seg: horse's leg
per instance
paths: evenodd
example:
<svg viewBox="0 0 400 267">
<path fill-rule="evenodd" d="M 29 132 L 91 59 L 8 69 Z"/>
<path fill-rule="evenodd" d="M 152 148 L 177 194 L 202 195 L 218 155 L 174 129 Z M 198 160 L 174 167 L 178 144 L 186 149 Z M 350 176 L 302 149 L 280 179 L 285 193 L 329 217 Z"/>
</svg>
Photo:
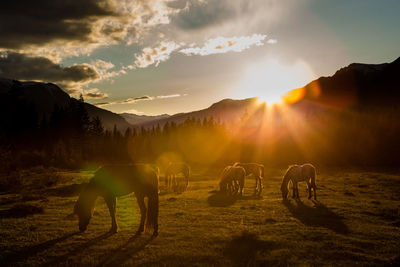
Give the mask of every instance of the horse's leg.
<svg viewBox="0 0 400 267">
<path fill-rule="evenodd" d="M 244 195 L 243 194 L 244 188 L 244 178 L 243 176 L 243 181 L 242 179 L 239 183 L 240 192 L 240 196 Z"/>
<path fill-rule="evenodd" d="M 297 182 L 294 182 L 292 181 L 293 196 L 291 197 L 296 198 L 296 192 Z"/>
<path fill-rule="evenodd" d="M 308 199 L 311 199 L 311 185 L 309 180 L 307 178 L 306 180 L 308 191 Z"/>
<path fill-rule="evenodd" d="M 112 225 L 110 229 L 110 232 L 114 233 L 118 232 L 118 227 L 116 217 L 116 197 L 114 196 L 106 196 L 108 197 L 104 197 L 104 199 L 106 203 L 109 210 L 112 222 L 111 221 Z"/>
<path fill-rule="evenodd" d="M 316 190 L 316 186 L 314 181 L 313 185 L 314 193 L 314 199 L 316 200 L 317 199 Z"/>
<path fill-rule="evenodd" d="M 140 223 L 139 227 L 137 231 L 137 234 L 141 234 L 144 230 L 144 225 L 146 217 L 147 211 L 147 210 L 144 199 L 144 195 L 140 194 L 136 194 L 136 198 L 140 209 L 141 216 Z"/>
<path fill-rule="evenodd" d="M 258 192 L 258 196 L 260 196 L 263 190 L 262 178 L 260 177 L 258 177 L 258 185 L 259 183 Z"/>
<path fill-rule="evenodd" d="M 259 183 L 260 187 L 259 192 L 259 197 L 262 193 L 263 189 L 264 186 L 263 185 L 263 178 L 261 175 L 259 178 Z"/>
<path fill-rule="evenodd" d="M 173 174 L 173 184 L 174 190 L 175 192 L 177 188 L 176 175 L 177 174 Z"/>
<path fill-rule="evenodd" d="M 258 185 L 259 187 L 258 182 L 258 178 L 254 173 L 253 175 L 255 179 L 255 183 L 254 194 L 252 195 L 257 195 L 258 189 Z"/>
</svg>

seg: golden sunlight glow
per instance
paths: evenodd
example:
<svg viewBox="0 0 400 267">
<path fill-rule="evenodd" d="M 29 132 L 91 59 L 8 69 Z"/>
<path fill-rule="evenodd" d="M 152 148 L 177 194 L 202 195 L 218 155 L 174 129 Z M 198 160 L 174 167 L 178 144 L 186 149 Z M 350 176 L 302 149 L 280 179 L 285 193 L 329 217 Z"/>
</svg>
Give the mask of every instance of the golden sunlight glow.
<svg viewBox="0 0 400 267">
<path fill-rule="evenodd" d="M 265 101 L 269 104 L 273 104 L 285 102 L 290 103 L 298 101 L 305 94 L 300 90 L 292 90 L 301 87 L 312 81 L 316 77 L 306 62 L 299 61 L 292 65 L 284 65 L 275 60 L 266 60 L 265 62 L 254 64 L 247 69 L 237 87 L 236 92 L 239 98 L 253 97 L 257 96 L 261 101 Z"/>
<path fill-rule="evenodd" d="M 292 90 L 286 93 L 282 98 L 284 102 L 284 103 L 291 104 L 292 104 L 299 101 L 300 100 L 305 96 L 305 89 L 303 88 L 298 88 L 293 90 Z"/>
</svg>

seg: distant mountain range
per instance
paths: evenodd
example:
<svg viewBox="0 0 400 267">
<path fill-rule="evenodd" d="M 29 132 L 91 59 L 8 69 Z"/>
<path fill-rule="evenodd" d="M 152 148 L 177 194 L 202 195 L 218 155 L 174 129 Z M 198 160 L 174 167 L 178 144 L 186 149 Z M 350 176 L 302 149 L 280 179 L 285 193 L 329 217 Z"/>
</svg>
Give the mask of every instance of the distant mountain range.
<svg viewBox="0 0 400 267">
<path fill-rule="evenodd" d="M 400 58 L 390 63 L 378 64 L 366 64 L 354 63 L 337 71 L 333 76 L 320 78 L 311 82 L 302 88 L 304 92 L 304 97 L 292 106 L 306 106 L 311 103 L 316 105 L 352 108 L 399 106 L 400 97 Z M 85 107 L 90 117 L 99 116 L 106 128 L 111 129 L 116 125 L 120 131 L 124 131 L 127 127 L 151 127 L 158 124 L 162 126 L 167 122 L 181 123 L 189 117 L 202 119 L 212 117 L 217 120 L 226 122 L 239 119 L 248 112 L 253 114 L 259 106 L 256 97 L 241 100 L 225 99 L 213 104 L 205 109 L 191 112 L 172 115 L 165 114 L 156 116 L 139 115 L 126 113 L 118 114 L 97 107 L 85 102 Z M 72 101 L 79 101 L 72 98 L 55 84 L 36 82 L 20 82 L 7 79 L 0 79 L 0 98 L 11 90 L 15 83 L 19 84 L 21 97 L 34 106 L 40 115 L 48 116 L 56 106 L 65 107 Z M 0 114 L 1 117 L 7 114 Z"/>
<path fill-rule="evenodd" d="M 140 115 L 128 113 L 120 113 L 122 114 L 118 114 L 123 117 L 126 121 L 132 125 L 138 125 L 146 123 L 151 121 L 164 119 L 170 117 L 170 115 L 166 114 L 152 116 L 148 115 Z"/>
</svg>

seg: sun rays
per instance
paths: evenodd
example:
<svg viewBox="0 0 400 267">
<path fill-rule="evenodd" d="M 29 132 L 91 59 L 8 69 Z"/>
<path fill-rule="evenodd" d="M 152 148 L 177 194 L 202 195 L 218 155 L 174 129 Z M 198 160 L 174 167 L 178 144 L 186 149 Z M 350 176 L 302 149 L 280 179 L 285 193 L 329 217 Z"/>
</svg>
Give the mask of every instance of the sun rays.
<svg viewBox="0 0 400 267">
<path fill-rule="evenodd" d="M 280 103 L 287 101 L 290 103 L 295 102 L 302 97 L 303 92 L 301 90 L 295 91 L 291 91 L 292 89 L 302 87 L 316 76 L 306 62 L 298 61 L 290 65 L 282 63 L 277 60 L 268 59 L 257 62 L 247 67 L 234 92 L 240 97 L 250 97 L 257 96 L 260 101 L 266 101 L 268 105 Z M 288 92 L 292 92 L 288 96 Z"/>
</svg>

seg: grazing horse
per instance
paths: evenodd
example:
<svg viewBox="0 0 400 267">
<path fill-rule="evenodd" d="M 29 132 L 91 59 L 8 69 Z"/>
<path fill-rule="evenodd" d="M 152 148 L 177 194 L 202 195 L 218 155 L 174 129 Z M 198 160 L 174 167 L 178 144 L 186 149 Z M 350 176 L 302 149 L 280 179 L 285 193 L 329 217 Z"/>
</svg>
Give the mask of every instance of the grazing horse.
<svg viewBox="0 0 400 267">
<path fill-rule="evenodd" d="M 256 195 L 260 196 L 262 192 L 263 188 L 262 179 L 263 181 L 264 175 L 264 165 L 256 163 L 243 163 L 237 162 L 232 166 L 238 166 L 243 167 L 246 173 L 246 176 L 253 174 L 256 183 L 255 186 L 254 195 Z"/>
<path fill-rule="evenodd" d="M 237 194 L 239 193 L 242 197 L 244 188 L 245 176 L 246 173 L 243 167 L 237 166 L 229 166 L 225 167 L 221 174 L 221 179 L 219 184 L 220 188 L 220 191 L 229 195 Z"/>
<path fill-rule="evenodd" d="M 170 163 L 166 170 L 165 175 L 165 183 L 167 187 L 167 188 L 174 187 L 172 186 L 177 187 L 176 175 L 180 174 L 181 172 L 184 176 L 186 181 L 186 188 L 188 187 L 189 181 L 190 171 L 190 167 L 185 163 Z"/>
<path fill-rule="evenodd" d="M 78 215 L 79 219 L 79 228 L 81 232 L 85 231 L 89 223 L 94 211 L 96 200 L 99 196 L 103 197 L 108 207 L 110 213 L 112 225 L 110 231 L 114 233 L 118 231 L 116 216 L 116 198 L 134 192 L 140 209 L 141 217 L 140 224 L 136 234 L 143 233 L 146 223 L 146 231 L 153 230 L 153 236 L 158 235 L 158 217 L 159 207 L 158 184 L 158 173 L 156 169 L 150 165 L 140 164 L 133 165 L 107 165 L 102 167 L 97 170 L 87 186 L 82 191 L 74 207 L 74 214 Z M 148 204 L 145 203 L 145 197 L 148 197 Z"/>
<path fill-rule="evenodd" d="M 307 163 L 302 165 L 290 165 L 283 178 L 281 186 L 281 190 L 283 199 L 287 199 L 287 197 L 289 192 L 288 185 L 291 180 L 293 187 L 293 198 L 299 198 L 298 186 L 298 182 L 305 181 L 308 187 L 308 199 L 311 199 L 311 188 L 313 188 L 314 194 L 314 198 L 316 201 L 316 172 L 315 167 L 311 164 Z"/>
</svg>

